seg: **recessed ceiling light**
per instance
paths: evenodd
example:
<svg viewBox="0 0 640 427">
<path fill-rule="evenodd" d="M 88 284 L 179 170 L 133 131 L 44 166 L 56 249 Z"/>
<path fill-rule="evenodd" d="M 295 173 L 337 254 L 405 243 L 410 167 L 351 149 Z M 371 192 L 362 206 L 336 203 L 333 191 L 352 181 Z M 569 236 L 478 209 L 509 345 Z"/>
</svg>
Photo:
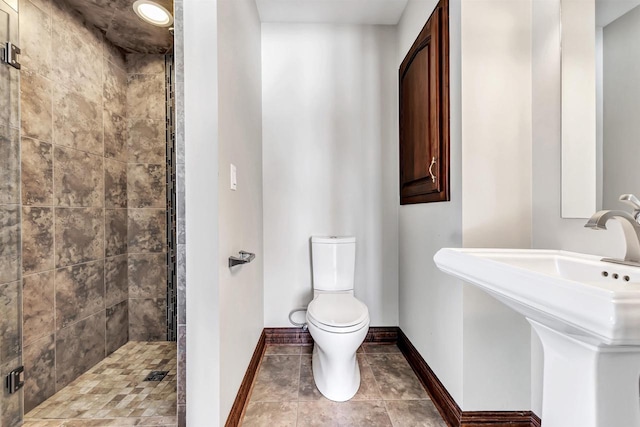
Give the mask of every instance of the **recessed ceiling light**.
<svg viewBox="0 0 640 427">
<path fill-rule="evenodd" d="M 173 22 L 173 18 L 170 12 L 166 8 L 151 0 L 136 0 L 133 5 L 133 9 L 140 18 L 153 25 L 163 27 L 169 27 Z"/>
</svg>

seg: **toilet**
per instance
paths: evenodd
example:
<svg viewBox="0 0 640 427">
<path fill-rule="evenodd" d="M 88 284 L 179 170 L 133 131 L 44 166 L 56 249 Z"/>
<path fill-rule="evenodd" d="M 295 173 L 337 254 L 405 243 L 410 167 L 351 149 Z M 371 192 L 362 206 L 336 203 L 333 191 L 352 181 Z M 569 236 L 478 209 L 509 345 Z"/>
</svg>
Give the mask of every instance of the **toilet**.
<svg viewBox="0 0 640 427">
<path fill-rule="evenodd" d="M 306 318 L 308 329 L 315 343 L 312 358 L 313 377 L 318 390 L 328 399 L 340 402 L 349 400 L 356 394 L 360 385 L 360 372 L 356 355 L 357 350 L 364 340 L 368 332 L 370 320 L 367 306 L 354 296 L 355 249 L 356 237 L 311 237 L 314 298 L 307 308 Z"/>
</svg>

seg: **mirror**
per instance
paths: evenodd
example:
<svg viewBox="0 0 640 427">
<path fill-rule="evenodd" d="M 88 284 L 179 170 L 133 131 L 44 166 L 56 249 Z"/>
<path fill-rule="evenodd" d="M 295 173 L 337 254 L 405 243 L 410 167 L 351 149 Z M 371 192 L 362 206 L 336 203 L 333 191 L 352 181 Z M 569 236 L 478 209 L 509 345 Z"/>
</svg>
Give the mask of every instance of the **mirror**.
<svg viewBox="0 0 640 427">
<path fill-rule="evenodd" d="M 618 209 L 623 208 L 617 198 L 624 193 L 640 194 L 640 178 L 637 173 L 640 156 L 640 0 L 596 0 L 596 50 L 597 126 L 598 168 L 600 172 L 598 176 L 600 209 Z"/>
<path fill-rule="evenodd" d="M 640 193 L 640 180 L 635 173 L 640 155 L 640 0 L 561 0 L 562 20 L 562 218 L 588 218 L 598 209 L 620 209 L 619 195 L 625 193 Z"/>
<path fill-rule="evenodd" d="M 561 13 L 562 25 L 561 29 L 562 75 L 562 129 L 561 142 L 562 166 L 561 177 L 562 182 L 561 203 L 563 218 L 588 218 L 596 211 L 596 88 L 595 27 L 595 0 L 561 0 Z"/>
</svg>

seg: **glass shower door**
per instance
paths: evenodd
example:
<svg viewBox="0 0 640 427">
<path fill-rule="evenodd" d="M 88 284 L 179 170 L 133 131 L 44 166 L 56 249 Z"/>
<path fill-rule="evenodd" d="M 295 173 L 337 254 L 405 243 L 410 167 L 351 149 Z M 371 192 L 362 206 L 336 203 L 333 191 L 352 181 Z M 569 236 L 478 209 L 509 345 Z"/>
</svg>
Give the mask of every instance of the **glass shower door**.
<svg viewBox="0 0 640 427">
<path fill-rule="evenodd" d="M 21 424 L 23 415 L 23 391 L 21 387 L 23 379 L 21 333 L 22 325 L 21 206 L 20 176 L 19 89 L 18 50 L 11 45 L 18 42 L 18 14 L 13 0 L 0 1 L 0 49 L 2 53 L 0 64 L 0 379 L 2 383 L 2 390 L 0 396 L 0 427 L 13 427 Z"/>
</svg>

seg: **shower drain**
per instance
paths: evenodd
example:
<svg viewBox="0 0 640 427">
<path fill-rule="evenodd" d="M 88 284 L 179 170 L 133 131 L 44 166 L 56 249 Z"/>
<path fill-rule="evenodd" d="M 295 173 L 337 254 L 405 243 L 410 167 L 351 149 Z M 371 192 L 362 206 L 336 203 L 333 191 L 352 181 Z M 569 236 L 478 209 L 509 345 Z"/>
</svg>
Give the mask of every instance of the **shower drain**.
<svg viewBox="0 0 640 427">
<path fill-rule="evenodd" d="M 162 381 L 169 371 L 153 371 L 148 374 L 144 381 Z"/>
</svg>

